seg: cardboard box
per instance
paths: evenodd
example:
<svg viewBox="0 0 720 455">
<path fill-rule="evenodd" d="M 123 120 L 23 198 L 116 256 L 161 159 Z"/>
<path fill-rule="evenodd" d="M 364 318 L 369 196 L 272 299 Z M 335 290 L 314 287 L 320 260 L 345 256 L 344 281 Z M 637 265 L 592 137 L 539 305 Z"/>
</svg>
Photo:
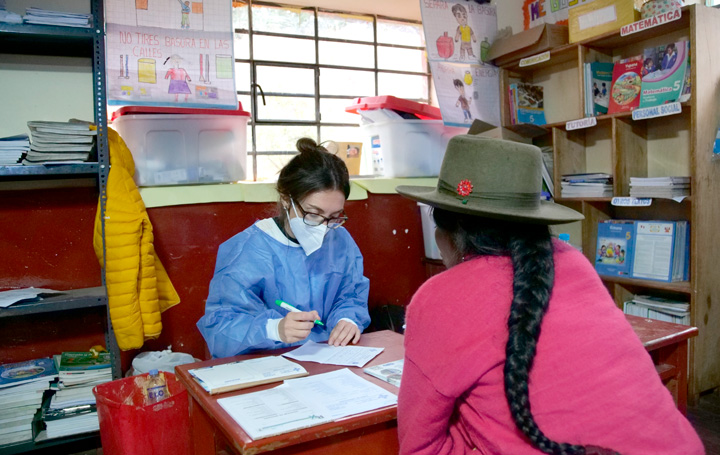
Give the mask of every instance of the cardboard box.
<svg viewBox="0 0 720 455">
<path fill-rule="evenodd" d="M 633 0 L 594 0 L 593 2 L 575 7 L 569 10 L 569 37 L 570 43 L 581 41 L 606 33 L 617 31 L 623 26 L 631 23 L 639 19 L 640 13 L 635 9 Z"/>
<path fill-rule="evenodd" d="M 544 24 L 519 33 L 506 38 L 499 39 L 494 42 L 488 52 L 488 59 L 494 61 L 495 66 L 503 66 L 526 57 L 532 56 L 568 43 L 568 27 L 564 25 L 550 24 Z"/>
<path fill-rule="evenodd" d="M 479 135 L 485 137 L 508 140 L 518 142 L 532 144 L 532 138 L 541 134 L 546 134 L 547 130 L 536 125 L 514 125 L 514 127 L 520 127 L 517 132 L 511 130 L 503 127 L 497 127 L 477 119 L 475 119 L 471 125 L 467 134 L 474 135 Z"/>
</svg>

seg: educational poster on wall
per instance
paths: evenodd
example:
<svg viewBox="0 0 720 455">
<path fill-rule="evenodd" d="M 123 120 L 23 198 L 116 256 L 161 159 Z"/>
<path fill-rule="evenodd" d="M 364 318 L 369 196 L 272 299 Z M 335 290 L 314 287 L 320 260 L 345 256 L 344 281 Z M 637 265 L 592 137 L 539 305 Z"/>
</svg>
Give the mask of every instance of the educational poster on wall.
<svg viewBox="0 0 720 455">
<path fill-rule="evenodd" d="M 592 2 L 594 0 L 524 0 L 522 5 L 523 27 L 526 30 L 545 23 L 568 25 L 568 10 L 576 6 Z"/>
<path fill-rule="evenodd" d="M 421 0 L 421 10 L 428 57 L 440 108 L 445 124 L 451 126 L 469 126 L 475 118 L 496 126 L 500 125 L 499 101 L 499 73 L 496 67 L 483 62 L 497 32 L 497 17 L 495 5 L 479 4 L 462 0 Z"/>
<path fill-rule="evenodd" d="M 139 105 L 205 108 L 237 109 L 238 105 L 234 79 L 233 36 L 231 0 L 106 0 L 106 75 L 108 105 Z"/>
</svg>

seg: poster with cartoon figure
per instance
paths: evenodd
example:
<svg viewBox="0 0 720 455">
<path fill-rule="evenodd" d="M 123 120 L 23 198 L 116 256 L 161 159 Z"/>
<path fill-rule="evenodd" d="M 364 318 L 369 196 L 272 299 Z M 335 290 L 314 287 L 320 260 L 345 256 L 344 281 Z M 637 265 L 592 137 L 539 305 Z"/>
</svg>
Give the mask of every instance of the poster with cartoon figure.
<svg viewBox="0 0 720 455">
<path fill-rule="evenodd" d="M 453 126 L 469 126 L 475 118 L 494 125 L 500 125 L 499 71 L 495 67 L 483 62 L 497 32 L 496 6 L 488 4 L 480 4 L 463 0 L 421 0 L 421 9 L 428 56 L 439 104 L 445 125 Z"/>
<path fill-rule="evenodd" d="M 230 0 L 105 0 L 107 30 L 106 37 L 106 76 L 108 105 L 143 105 L 181 107 L 238 109 L 234 72 L 232 13 Z"/>
<path fill-rule="evenodd" d="M 499 70 L 491 65 L 476 64 L 472 65 L 447 62 L 431 62 L 431 71 L 444 122 L 448 126 L 469 126 L 475 118 L 494 125 L 500 125 L 499 110 L 500 99 L 498 86 Z"/>
</svg>

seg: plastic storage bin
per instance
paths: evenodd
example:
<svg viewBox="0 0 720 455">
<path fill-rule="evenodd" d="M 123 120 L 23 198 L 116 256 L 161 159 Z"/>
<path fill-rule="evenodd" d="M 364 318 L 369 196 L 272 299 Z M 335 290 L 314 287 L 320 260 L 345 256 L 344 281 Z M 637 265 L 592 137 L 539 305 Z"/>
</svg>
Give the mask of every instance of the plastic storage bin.
<svg viewBox="0 0 720 455">
<path fill-rule="evenodd" d="M 232 182 L 245 179 L 247 162 L 247 123 L 250 115 L 240 105 L 238 110 L 162 108 L 135 106 L 121 108 L 114 114 L 112 126 L 121 136 L 132 153 L 136 167 L 135 180 L 138 186 Z"/>
<path fill-rule="evenodd" d="M 187 390 L 176 380 L 174 373 L 164 373 L 171 397 L 151 405 L 144 405 L 143 386 L 148 376 L 147 374 L 116 380 L 96 386 L 93 391 L 96 398 L 102 446 L 104 455 L 124 455 L 142 454 L 165 455 L 191 455 L 191 445 L 188 400 Z"/>
<path fill-rule="evenodd" d="M 432 117 L 439 116 L 439 109 L 423 104 L 391 97 L 358 98 L 354 105 L 347 107 L 345 111 L 361 114 L 366 121 L 374 117 L 375 121 L 360 126 L 363 142 L 364 155 L 372 157 L 373 174 L 377 176 L 394 177 L 432 177 L 438 175 L 447 144 L 452 136 L 467 133 L 467 128 L 445 126 L 442 121 Z M 397 114 L 397 118 L 385 120 L 385 116 L 369 116 L 361 111 L 375 109 L 392 114 Z"/>
</svg>

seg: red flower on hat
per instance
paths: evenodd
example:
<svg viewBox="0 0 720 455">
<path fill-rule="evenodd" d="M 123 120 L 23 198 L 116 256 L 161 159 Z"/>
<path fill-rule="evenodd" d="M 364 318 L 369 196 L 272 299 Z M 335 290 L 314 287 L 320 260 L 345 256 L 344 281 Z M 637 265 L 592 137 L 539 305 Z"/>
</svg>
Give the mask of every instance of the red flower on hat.
<svg viewBox="0 0 720 455">
<path fill-rule="evenodd" d="M 466 179 L 462 179 L 464 180 L 461 180 L 457 187 L 457 193 L 462 196 L 468 196 L 473 190 L 473 186 L 470 180 Z"/>
</svg>

